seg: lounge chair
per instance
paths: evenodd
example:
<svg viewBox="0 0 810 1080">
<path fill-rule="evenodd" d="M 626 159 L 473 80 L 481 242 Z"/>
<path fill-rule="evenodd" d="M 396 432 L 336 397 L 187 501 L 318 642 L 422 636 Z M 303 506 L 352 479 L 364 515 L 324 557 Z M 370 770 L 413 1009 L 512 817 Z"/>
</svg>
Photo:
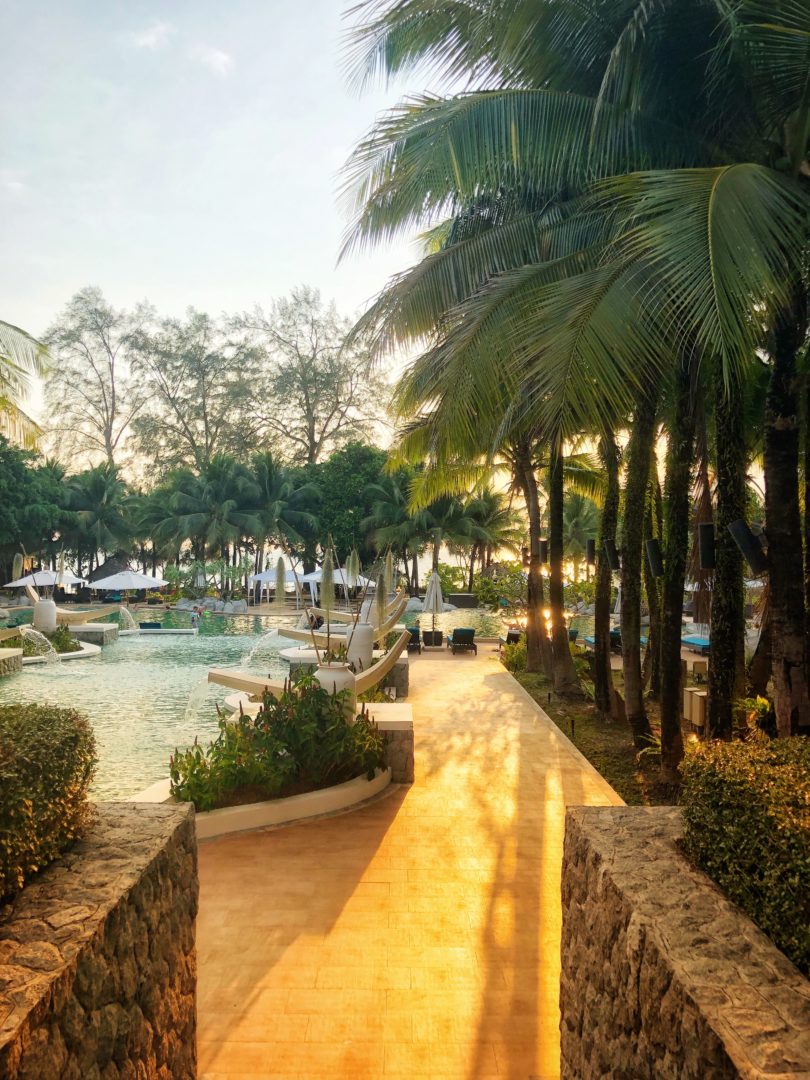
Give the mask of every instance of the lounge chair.
<svg viewBox="0 0 810 1080">
<path fill-rule="evenodd" d="M 419 627 L 411 627 L 409 629 L 410 639 L 407 645 L 408 652 L 415 651 L 419 652 L 421 654 L 422 647 L 421 632 Z"/>
<path fill-rule="evenodd" d="M 698 652 L 703 655 L 708 655 L 710 651 L 710 639 L 701 635 L 695 634 L 682 637 L 681 641 L 683 646 L 690 650 Z"/>
<path fill-rule="evenodd" d="M 477 655 L 477 646 L 474 641 L 475 631 L 473 628 L 455 628 L 448 636 L 447 646 L 451 649 L 454 654 L 457 650 L 464 651 L 472 650 Z"/>
<path fill-rule="evenodd" d="M 499 653 L 500 653 L 504 645 L 511 645 L 518 644 L 520 641 L 523 633 L 521 630 L 511 629 L 507 631 L 505 638 L 504 636 L 499 637 Z"/>
</svg>

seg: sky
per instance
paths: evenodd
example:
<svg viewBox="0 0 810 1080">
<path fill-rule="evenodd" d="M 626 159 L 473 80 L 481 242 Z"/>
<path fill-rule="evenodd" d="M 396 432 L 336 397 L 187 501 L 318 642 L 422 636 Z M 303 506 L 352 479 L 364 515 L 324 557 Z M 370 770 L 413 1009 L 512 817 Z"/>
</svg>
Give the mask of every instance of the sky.
<svg viewBox="0 0 810 1080">
<path fill-rule="evenodd" d="M 407 241 L 335 264 L 348 216 L 338 197 L 341 166 L 378 111 L 401 98 L 403 87 L 377 88 L 361 97 L 349 87 L 342 65 L 346 0 L 33 0 L 0 0 L 0 24 L 4 29 L 4 86 L 0 101 L 0 234 L 4 238 L 0 271 L 0 317 L 40 335 L 75 291 L 88 284 L 99 285 L 113 305 L 125 307 L 147 298 L 165 315 L 180 315 L 189 304 L 213 313 L 242 310 L 284 294 L 297 284 L 312 284 L 346 314 L 357 314 L 395 272 L 413 263 L 416 249 Z"/>
</svg>

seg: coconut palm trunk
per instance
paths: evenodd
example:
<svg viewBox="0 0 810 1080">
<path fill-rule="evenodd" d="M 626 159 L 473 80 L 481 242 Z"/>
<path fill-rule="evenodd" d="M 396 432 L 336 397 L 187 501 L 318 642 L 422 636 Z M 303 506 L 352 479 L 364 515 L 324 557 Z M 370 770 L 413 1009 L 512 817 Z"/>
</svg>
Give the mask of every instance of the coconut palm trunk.
<svg viewBox="0 0 810 1080">
<path fill-rule="evenodd" d="M 606 431 L 600 438 L 599 452 L 606 476 L 606 490 L 600 523 L 597 559 L 594 618 L 594 636 L 595 640 L 594 671 L 595 704 L 603 718 L 615 717 L 615 700 L 611 662 L 610 635 L 610 620 L 612 585 L 612 571 L 605 552 L 605 542 L 615 543 L 620 499 L 619 468 L 619 455 L 614 433 Z"/>
<path fill-rule="evenodd" d="M 645 552 L 643 552 L 644 585 L 649 613 L 649 629 L 648 642 L 644 655 L 642 667 L 644 685 L 648 687 L 650 700 L 659 701 L 661 691 L 661 621 L 662 607 L 661 586 L 659 580 L 654 576 Z M 651 475 L 645 519 L 645 538 L 656 539 L 660 541 L 662 533 L 662 502 L 660 485 L 657 474 L 657 459 L 654 446 L 651 458 Z"/>
<path fill-rule="evenodd" d="M 742 555 L 728 531 L 728 524 L 745 516 L 746 498 L 745 476 L 746 458 L 740 403 L 741 390 L 738 385 L 727 390 L 718 372 L 715 378 L 716 481 L 717 493 L 715 557 L 716 562 L 712 597 L 707 718 L 708 734 L 715 738 L 730 739 L 733 735 L 736 704 L 744 695 L 744 600 Z"/>
<path fill-rule="evenodd" d="M 692 400 L 691 365 L 686 357 L 682 357 L 676 371 L 674 411 L 670 426 L 665 478 L 663 559 L 664 563 L 661 653 L 661 770 L 663 782 L 677 783 L 679 766 L 684 752 L 681 723 L 682 671 L 681 656 L 682 614 L 689 541 L 689 517 L 695 435 L 695 417 Z"/>
<path fill-rule="evenodd" d="M 766 400 L 764 466 L 766 497 L 766 525 L 770 595 L 772 677 L 777 728 L 780 737 L 810 728 L 810 701 L 808 690 L 803 560 L 798 479 L 799 451 L 799 422 L 796 386 L 796 354 L 804 339 L 807 319 L 806 300 L 801 289 L 797 287 L 792 308 L 782 312 L 774 328 L 771 376 Z"/>
<path fill-rule="evenodd" d="M 641 663 L 640 628 L 643 533 L 646 497 L 650 471 L 651 453 L 655 438 L 658 389 L 650 379 L 638 402 L 627 452 L 627 468 L 622 525 L 622 548 L 621 581 L 622 589 L 621 620 L 622 658 L 626 716 L 631 728 L 634 744 L 639 748 L 649 743 L 652 733 L 645 707 Z"/>
<path fill-rule="evenodd" d="M 530 450 L 526 450 L 516 459 L 517 479 L 526 503 L 529 528 L 529 563 L 527 579 L 527 671 L 535 673 L 543 673 L 551 679 L 553 672 L 551 646 L 546 630 L 544 612 L 545 604 L 540 552 L 541 515 L 538 485 Z"/>
<path fill-rule="evenodd" d="M 803 501 L 804 513 L 803 517 L 804 539 L 805 636 L 810 644 L 810 378 L 805 377 L 804 385 L 803 418 L 803 461 L 804 483 Z"/>
<path fill-rule="evenodd" d="M 563 454 L 559 445 L 551 449 L 549 472 L 549 604 L 551 612 L 551 629 L 554 689 L 558 694 L 567 696 L 581 694 L 581 689 L 572 658 L 567 625 L 564 616 L 563 568 L 564 550 L 563 528 L 564 500 Z"/>
</svg>

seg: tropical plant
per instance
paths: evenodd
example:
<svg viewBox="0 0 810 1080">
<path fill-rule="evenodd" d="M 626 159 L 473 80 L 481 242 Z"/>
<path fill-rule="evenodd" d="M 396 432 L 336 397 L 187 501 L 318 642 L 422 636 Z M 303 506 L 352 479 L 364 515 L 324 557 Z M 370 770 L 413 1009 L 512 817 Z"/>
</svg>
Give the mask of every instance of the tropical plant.
<svg viewBox="0 0 810 1080">
<path fill-rule="evenodd" d="M 47 350 L 44 346 L 24 330 L 7 322 L 0 321 L 0 408 L 12 409 L 20 405 L 30 390 L 30 376 L 43 376 L 47 368 Z"/>
<path fill-rule="evenodd" d="M 94 735 L 88 720 L 73 710 L 33 704 L 25 705 L 0 705 L 0 833 L 4 840 L 0 847 L 0 902 L 10 900 L 31 876 L 51 862 L 85 832 L 92 819 L 92 805 L 88 800 L 88 792 L 95 772 L 96 752 Z"/>
<path fill-rule="evenodd" d="M 463 2 L 426 7 L 394 3 L 361 5 L 354 66 L 360 77 L 402 71 L 425 59 L 443 73 L 497 88 L 411 101 L 383 120 L 357 150 L 349 174 L 358 207 L 346 250 L 449 213 L 451 217 L 431 231 L 425 260 L 393 281 L 362 322 L 380 350 L 419 340 L 428 347 L 419 369 L 425 406 L 448 396 L 446 419 L 460 432 L 492 416 L 496 430 L 504 431 L 504 417 L 533 413 L 550 440 L 590 429 L 600 436 L 647 407 L 641 391 L 672 375 L 679 353 L 697 351 L 719 407 L 730 402 L 763 339 L 762 326 L 774 329 L 766 463 L 776 530 L 792 554 L 776 571 L 782 633 L 774 662 L 783 728 L 801 719 L 806 704 L 796 458 L 795 398 L 791 374 L 805 326 L 796 284 L 805 239 L 808 99 L 803 93 L 808 19 L 803 6 L 743 1 L 737 5 L 701 0 L 639 7 L 596 0 L 573 6 L 516 0 L 497 12 Z M 741 567 L 731 556 L 721 562 L 712 641 L 729 642 L 725 664 L 713 666 L 711 685 L 718 733 L 728 731 L 734 694 L 729 693 L 741 650 L 737 593 Z M 638 588 L 623 603 L 624 676 L 638 738 L 646 732 L 637 641 Z M 640 517 L 632 505 L 624 524 L 630 558 L 623 573 L 631 593 L 640 570 Z M 734 464 L 717 475 L 727 512 L 739 511 Z M 640 444 L 628 476 L 632 504 L 650 460 Z M 735 439 L 721 448 L 739 457 Z"/>
<path fill-rule="evenodd" d="M 346 720 L 344 695 L 329 693 L 310 675 L 294 685 L 289 684 L 277 698 L 266 696 L 256 717 L 241 714 L 232 720 L 220 719 L 218 738 L 203 749 L 197 742 L 186 751 L 176 751 L 170 762 L 171 792 L 182 801 L 192 801 L 199 811 L 235 804 L 273 798 L 344 781 L 363 775 L 372 778 L 376 769 L 384 767 L 386 739 L 363 711 L 352 724 Z"/>
<path fill-rule="evenodd" d="M 132 524 L 128 515 L 130 495 L 128 487 L 116 465 L 106 462 L 78 474 L 69 481 L 69 507 L 75 527 L 71 535 L 80 571 L 85 556 L 88 560 L 88 573 L 99 563 L 99 554 L 111 554 L 128 550 L 133 536 Z"/>
</svg>

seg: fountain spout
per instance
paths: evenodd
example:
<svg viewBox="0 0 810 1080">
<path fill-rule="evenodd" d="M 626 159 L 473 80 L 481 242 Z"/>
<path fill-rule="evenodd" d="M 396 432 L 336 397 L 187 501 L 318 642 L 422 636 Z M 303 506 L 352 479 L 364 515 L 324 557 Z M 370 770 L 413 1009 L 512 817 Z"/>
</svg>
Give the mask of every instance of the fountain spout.
<svg viewBox="0 0 810 1080">
<path fill-rule="evenodd" d="M 55 663 L 59 658 L 58 654 L 51 643 L 46 636 L 39 631 L 30 626 L 23 626 L 20 630 L 21 637 L 29 641 L 35 649 L 34 655 L 41 656 L 45 658 L 46 663 Z"/>
<path fill-rule="evenodd" d="M 125 605 L 121 605 L 119 610 L 120 626 L 120 631 L 130 634 L 139 634 L 140 630 L 139 624 L 137 623 L 128 609 Z"/>
</svg>

